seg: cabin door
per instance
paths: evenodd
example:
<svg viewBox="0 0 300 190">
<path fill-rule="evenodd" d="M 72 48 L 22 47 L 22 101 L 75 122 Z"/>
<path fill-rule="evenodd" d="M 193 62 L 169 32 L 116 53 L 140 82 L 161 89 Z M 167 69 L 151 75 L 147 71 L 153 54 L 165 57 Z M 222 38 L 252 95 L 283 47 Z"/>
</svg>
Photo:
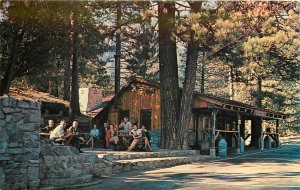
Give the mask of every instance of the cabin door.
<svg viewBox="0 0 300 190">
<path fill-rule="evenodd" d="M 147 130 L 151 130 L 151 109 L 142 109 L 140 112 L 140 128 L 143 124 Z"/>
<path fill-rule="evenodd" d="M 130 114 L 130 110 L 121 110 L 119 111 L 118 124 L 117 124 L 118 126 L 125 117 L 130 118 L 129 116 Z"/>
</svg>

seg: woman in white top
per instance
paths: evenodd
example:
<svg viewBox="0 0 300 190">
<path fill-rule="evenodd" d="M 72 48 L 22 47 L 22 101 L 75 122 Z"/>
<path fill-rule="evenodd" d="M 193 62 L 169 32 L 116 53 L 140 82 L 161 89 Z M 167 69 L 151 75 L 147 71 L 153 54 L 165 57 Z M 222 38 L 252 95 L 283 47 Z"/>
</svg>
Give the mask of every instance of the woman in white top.
<svg viewBox="0 0 300 190">
<path fill-rule="evenodd" d="M 127 151 L 132 151 L 139 142 L 142 142 L 142 133 L 141 129 L 138 129 L 138 127 L 135 123 L 133 126 L 133 128 L 130 133 L 133 137 L 133 140 Z"/>
</svg>

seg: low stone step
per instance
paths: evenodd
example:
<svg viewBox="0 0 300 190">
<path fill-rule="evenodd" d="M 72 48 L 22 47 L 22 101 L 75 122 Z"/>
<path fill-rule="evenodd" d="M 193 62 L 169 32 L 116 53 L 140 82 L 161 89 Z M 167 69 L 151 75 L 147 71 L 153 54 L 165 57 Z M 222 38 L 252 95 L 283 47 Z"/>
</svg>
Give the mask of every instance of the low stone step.
<svg viewBox="0 0 300 190">
<path fill-rule="evenodd" d="M 99 154 L 98 153 L 98 158 L 101 158 L 109 161 L 118 160 L 129 160 L 134 159 L 153 158 L 172 157 L 186 156 L 190 156 L 199 154 L 200 153 L 194 150 L 183 150 L 181 151 L 168 151 L 150 152 L 107 152 Z"/>
<path fill-rule="evenodd" d="M 46 187 L 52 189 L 50 188 L 57 189 L 64 189 L 65 186 L 68 186 L 82 184 L 91 182 L 93 176 L 88 174 L 84 175 L 78 176 L 75 177 L 63 178 L 51 178 L 43 180 L 42 179 L 41 186 L 42 186 L 41 189 L 43 188 L 46 189 Z"/>
<path fill-rule="evenodd" d="M 152 158 L 135 159 L 129 160 L 117 160 L 113 161 L 113 166 L 112 170 L 113 174 L 116 174 L 130 171 L 135 170 L 142 170 L 153 169 L 169 167 L 183 164 L 187 164 L 192 162 L 195 161 L 201 157 L 199 156 L 184 156 L 180 157 L 172 157 Z"/>
</svg>

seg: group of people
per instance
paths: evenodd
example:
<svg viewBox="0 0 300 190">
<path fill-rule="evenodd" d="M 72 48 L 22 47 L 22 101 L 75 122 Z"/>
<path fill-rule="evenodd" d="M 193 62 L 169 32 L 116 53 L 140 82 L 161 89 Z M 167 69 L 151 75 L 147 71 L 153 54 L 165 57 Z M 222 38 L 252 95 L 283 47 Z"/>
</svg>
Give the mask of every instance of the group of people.
<svg viewBox="0 0 300 190">
<path fill-rule="evenodd" d="M 49 139 L 56 143 L 61 144 L 62 144 L 66 143 L 77 148 L 80 153 L 84 152 L 82 151 L 81 150 L 81 142 L 84 143 L 85 141 L 85 139 L 84 138 L 80 136 L 80 131 L 78 125 L 78 121 L 74 120 L 72 123 L 72 125 L 70 128 L 66 129 L 67 125 L 67 121 L 65 120 L 61 120 L 59 125 L 55 127 L 53 119 L 48 121 L 48 126 L 45 126 L 47 127 L 41 129 L 41 132 L 45 132 L 50 133 L 50 135 Z"/>
<path fill-rule="evenodd" d="M 112 144 L 114 150 L 121 150 L 120 146 L 124 147 L 129 151 L 133 151 L 138 144 L 143 145 L 143 149 L 152 151 L 150 143 L 150 136 L 144 125 L 139 129 L 137 124 L 133 124 L 129 121 L 127 117 L 125 117 L 119 126 L 110 124 L 105 128 L 104 134 L 105 138 L 103 138 L 104 144 L 104 148 L 108 148 Z M 84 143 L 87 145 L 91 142 L 93 148 L 95 140 L 96 142 L 97 140 L 100 146 L 100 131 L 95 124 L 89 134 L 90 138 L 86 141 L 85 139 L 80 136 L 80 132 L 78 126 L 78 121 L 73 121 L 72 126 L 67 129 L 67 124 L 66 120 L 61 120 L 60 124 L 56 128 L 53 120 L 49 120 L 48 124 L 45 128 L 41 128 L 41 132 L 51 133 L 49 139 L 55 142 L 55 143 L 62 144 L 66 143 L 77 148 L 80 153 L 82 153 L 81 149 L 81 144 Z"/>
<path fill-rule="evenodd" d="M 120 142 L 121 143 L 126 146 L 129 144 L 131 145 L 127 147 L 127 151 L 133 151 L 138 143 L 144 146 L 143 149 L 145 150 L 149 149 L 151 152 L 152 150 L 150 143 L 150 136 L 148 132 L 145 127 L 146 126 L 142 126 L 139 130 L 137 124 L 131 124 L 131 122 L 129 122 L 127 117 L 126 116 L 119 126 L 116 126 L 110 123 L 106 133 L 106 147 L 110 146 L 108 145 L 113 143 L 114 149 L 118 150 L 120 146 Z"/>
</svg>

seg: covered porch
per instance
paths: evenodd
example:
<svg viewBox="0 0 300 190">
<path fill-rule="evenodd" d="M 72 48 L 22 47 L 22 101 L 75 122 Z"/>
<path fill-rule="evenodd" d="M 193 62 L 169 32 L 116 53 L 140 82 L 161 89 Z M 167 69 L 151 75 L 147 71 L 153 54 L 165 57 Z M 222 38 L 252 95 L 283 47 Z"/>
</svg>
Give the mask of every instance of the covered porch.
<svg viewBox="0 0 300 190">
<path fill-rule="evenodd" d="M 193 125 L 190 129 L 190 146 L 194 149 L 200 149 L 202 153 L 210 154 L 213 158 L 218 154 L 220 147 L 219 143 L 223 138 L 222 142 L 226 142 L 226 152 L 232 152 L 241 153 L 245 151 L 245 146 L 260 149 L 280 146 L 279 131 L 280 120 L 287 118 L 285 114 L 264 109 L 257 108 L 249 105 L 238 102 L 217 97 L 208 97 L 204 95 L 198 95 L 196 99 L 198 101 L 192 110 Z M 268 128 L 264 128 L 262 124 L 267 121 L 274 126 L 274 129 Z"/>
</svg>

